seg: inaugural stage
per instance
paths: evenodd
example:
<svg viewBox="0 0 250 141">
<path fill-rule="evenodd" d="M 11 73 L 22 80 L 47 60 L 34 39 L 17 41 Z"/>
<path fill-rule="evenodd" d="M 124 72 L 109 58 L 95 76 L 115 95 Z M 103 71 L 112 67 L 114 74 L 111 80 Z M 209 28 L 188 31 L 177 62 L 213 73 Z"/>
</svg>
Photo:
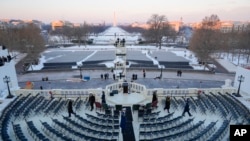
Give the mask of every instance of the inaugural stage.
<svg viewBox="0 0 250 141">
<path fill-rule="evenodd" d="M 147 99 L 146 98 L 143 94 L 135 93 L 126 94 L 118 93 L 119 94 L 114 94 L 114 96 L 111 96 L 107 97 L 107 99 L 108 103 L 113 104 L 120 104 L 126 106 L 130 106 L 134 104 L 138 104 L 143 102 Z"/>
</svg>

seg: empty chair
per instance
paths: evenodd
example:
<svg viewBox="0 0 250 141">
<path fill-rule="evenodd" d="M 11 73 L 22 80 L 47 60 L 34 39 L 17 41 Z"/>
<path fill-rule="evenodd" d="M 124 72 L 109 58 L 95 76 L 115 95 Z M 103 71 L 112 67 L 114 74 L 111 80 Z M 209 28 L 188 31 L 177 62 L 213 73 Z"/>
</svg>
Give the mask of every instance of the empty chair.
<svg viewBox="0 0 250 141">
<path fill-rule="evenodd" d="M 140 105 L 138 104 L 134 104 L 132 107 L 133 112 L 136 111 L 138 111 L 140 107 Z"/>
<path fill-rule="evenodd" d="M 152 109 L 157 109 L 158 105 L 157 107 L 158 101 L 156 101 L 152 102 L 152 106 L 151 104 Z"/>
<path fill-rule="evenodd" d="M 121 111 L 122 109 L 122 105 L 115 105 L 115 110 Z"/>
<path fill-rule="evenodd" d="M 102 104 L 99 102 L 95 102 L 96 110 L 99 109 L 100 109 L 101 112 L 102 109 Z"/>
</svg>

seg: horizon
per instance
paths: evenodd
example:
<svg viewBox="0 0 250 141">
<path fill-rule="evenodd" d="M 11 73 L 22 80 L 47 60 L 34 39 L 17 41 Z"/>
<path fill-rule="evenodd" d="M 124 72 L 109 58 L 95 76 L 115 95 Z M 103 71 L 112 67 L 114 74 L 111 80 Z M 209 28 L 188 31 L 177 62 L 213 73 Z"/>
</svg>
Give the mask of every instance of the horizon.
<svg viewBox="0 0 250 141">
<path fill-rule="evenodd" d="M 112 23 L 114 18 L 114 13 L 118 24 L 125 23 L 132 23 L 136 22 L 141 23 L 146 23 L 153 13 L 154 14 L 165 15 L 169 21 L 178 21 L 182 18 L 184 23 L 191 23 L 200 22 L 207 16 L 214 14 L 218 15 L 221 21 L 250 21 L 250 1 L 246 0 L 224 0 L 218 1 L 214 0 L 204 1 L 195 0 L 183 1 L 179 0 L 173 1 L 160 0 L 152 1 L 135 1 L 129 0 L 125 1 L 113 0 L 108 0 L 102 1 L 96 0 L 86 1 L 76 0 L 72 1 L 62 0 L 58 1 L 54 0 L 45 0 L 41 1 L 27 0 L 7 0 L 2 2 L 1 0 L 0 13 L 5 13 L 0 16 L 0 19 L 7 19 L 38 20 L 47 23 L 58 20 L 63 20 L 70 21 L 73 23 L 81 23 L 85 22 L 92 23 Z"/>
</svg>

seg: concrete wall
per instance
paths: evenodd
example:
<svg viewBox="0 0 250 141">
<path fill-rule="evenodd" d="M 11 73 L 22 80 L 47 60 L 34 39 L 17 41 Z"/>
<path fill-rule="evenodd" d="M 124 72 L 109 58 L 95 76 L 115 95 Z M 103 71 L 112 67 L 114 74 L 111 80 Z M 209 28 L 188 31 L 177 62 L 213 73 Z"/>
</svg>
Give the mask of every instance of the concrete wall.
<svg viewBox="0 0 250 141">
<path fill-rule="evenodd" d="M 237 90 L 239 85 L 238 76 L 242 75 L 245 79 L 244 78 L 244 82 L 241 83 L 241 86 L 240 91 L 242 91 L 242 92 L 250 94 L 250 70 L 240 67 L 237 67 L 237 69 L 234 81 L 234 86 Z"/>
<path fill-rule="evenodd" d="M 0 98 L 3 98 L 8 94 L 7 85 L 8 84 L 4 83 L 3 79 L 5 76 L 9 76 L 10 78 L 9 86 L 11 90 L 15 90 L 19 88 L 18 84 L 17 77 L 16 73 L 14 60 L 9 61 L 11 62 L 6 62 L 3 67 L 2 65 L 0 68 Z M 0 47 L 0 57 L 5 56 L 6 58 L 8 54 L 8 50 L 7 49 L 3 50 L 2 49 L 1 45 Z"/>
</svg>

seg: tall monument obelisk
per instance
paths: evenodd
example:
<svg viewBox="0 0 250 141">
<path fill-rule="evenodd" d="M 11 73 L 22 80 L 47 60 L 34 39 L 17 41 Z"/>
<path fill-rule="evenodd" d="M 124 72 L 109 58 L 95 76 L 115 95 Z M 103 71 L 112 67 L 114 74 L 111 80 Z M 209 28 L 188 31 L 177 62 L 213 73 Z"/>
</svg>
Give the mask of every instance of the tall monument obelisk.
<svg viewBox="0 0 250 141">
<path fill-rule="evenodd" d="M 113 22 L 113 27 L 117 26 L 116 15 L 115 11 L 114 13 Z"/>
</svg>

